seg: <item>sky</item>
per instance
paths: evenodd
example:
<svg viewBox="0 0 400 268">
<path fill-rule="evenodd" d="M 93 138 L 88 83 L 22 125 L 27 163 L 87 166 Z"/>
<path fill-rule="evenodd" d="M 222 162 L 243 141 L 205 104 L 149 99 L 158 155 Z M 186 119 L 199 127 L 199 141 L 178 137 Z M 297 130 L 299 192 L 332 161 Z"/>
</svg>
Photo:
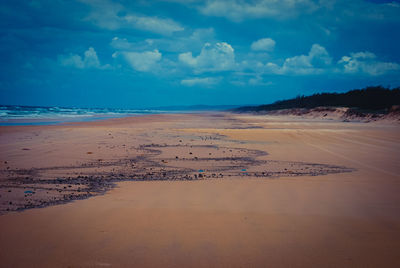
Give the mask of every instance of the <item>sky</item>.
<svg viewBox="0 0 400 268">
<path fill-rule="evenodd" d="M 244 105 L 270 103 L 277 100 L 321 92 L 341 92 L 356 88 L 377 85 L 400 87 L 400 1 L 354 0 L 207 0 L 155 0 L 151 1 L 105 0 L 35 0 L 29 1 L 1 0 L 0 8 L 0 104 L 44 106 L 130 108 L 142 108 L 175 105 Z"/>
</svg>

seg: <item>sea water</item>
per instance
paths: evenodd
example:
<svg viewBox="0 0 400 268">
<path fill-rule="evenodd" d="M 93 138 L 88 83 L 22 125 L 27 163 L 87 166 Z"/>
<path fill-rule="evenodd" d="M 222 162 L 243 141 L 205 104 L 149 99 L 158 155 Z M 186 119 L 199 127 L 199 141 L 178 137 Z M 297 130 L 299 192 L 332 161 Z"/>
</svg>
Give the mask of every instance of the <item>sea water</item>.
<svg viewBox="0 0 400 268">
<path fill-rule="evenodd" d="M 80 108 L 50 107 L 26 106 L 20 106 L 2 105 L 0 108 L 0 125 L 4 126 L 9 125 L 44 125 L 57 124 L 69 122 L 74 122 L 100 120 L 110 118 L 115 118 L 148 114 L 166 113 L 167 111 L 147 109 L 126 109 L 104 108 Z"/>
</svg>

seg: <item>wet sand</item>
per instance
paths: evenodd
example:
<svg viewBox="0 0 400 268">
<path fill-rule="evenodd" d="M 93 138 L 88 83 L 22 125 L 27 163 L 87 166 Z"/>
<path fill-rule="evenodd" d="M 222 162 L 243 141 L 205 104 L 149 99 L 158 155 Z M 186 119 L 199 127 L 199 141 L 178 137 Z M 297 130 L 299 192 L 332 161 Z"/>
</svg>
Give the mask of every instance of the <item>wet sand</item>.
<svg viewBox="0 0 400 268">
<path fill-rule="evenodd" d="M 221 114 L 191 114 L 185 115 L 159 115 L 56 126 L 4 127 L 0 128 L 1 174 L 0 258 L 2 267 L 250 267 L 399 267 L 398 249 L 400 245 L 400 128 L 399 124 L 356 123 L 270 116 L 256 116 Z"/>
</svg>

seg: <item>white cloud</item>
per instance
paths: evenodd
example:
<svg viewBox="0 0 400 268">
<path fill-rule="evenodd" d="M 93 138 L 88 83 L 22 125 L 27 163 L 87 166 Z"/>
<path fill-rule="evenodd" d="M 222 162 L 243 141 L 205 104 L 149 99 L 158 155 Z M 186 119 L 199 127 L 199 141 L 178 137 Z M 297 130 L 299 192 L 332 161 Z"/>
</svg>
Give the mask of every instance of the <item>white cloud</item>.
<svg viewBox="0 0 400 268">
<path fill-rule="evenodd" d="M 245 70 L 249 70 L 254 72 L 257 74 L 271 74 L 284 75 L 288 74 L 297 75 L 306 75 L 319 74 L 324 72 L 328 70 L 331 66 L 332 59 L 329 54 L 324 47 L 318 44 L 313 44 L 308 54 L 304 55 L 300 55 L 288 58 L 285 59 L 282 65 L 279 65 L 273 62 L 268 62 L 264 64 L 258 60 L 248 61 L 243 61 L 240 67 Z"/>
<path fill-rule="evenodd" d="M 171 40 L 170 47 L 171 48 L 175 48 L 176 51 L 180 51 L 189 50 L 196 50 L 201 49 L 204 44 L 210 42 L 214 42 L 215 40 L 215 32 L 213 28 L 200 28 L 194 30 L 189 37 L 184 36 L 173 40 Z"/>
<path fill-rule="evenodd" d="M 121 26 L 121 20 L 118 16 L 118 13 L 124 11 L 124 7 L 120 4 L 116 3 L 106 0 L 77 0 L 88 5 L 91 7 L 91 11 L 89 15 L 84 19 L 92 22 L 98 26 L 106 29 L 113 30 L 118 30 Z"/>
<path fill-rule="evenodd" d="M 267 73 L 281 74 L 283 73 L 281 69 L 281 67 L 274 63 L 270 62 L 269 62 L 265 64 L 264 67 Z"/>
<path fill-rule="evenodd" d="M 231 45 L 225 42 L 221 42 L 214 45 L 206 43 L 203 47 L 200 53 L 197 57 L 193 57 L 192 52 L 188 52 L 179 54 L 179 60 L 186 65 L 192 67 L 194 71 L 199 73 L 208 71 L 211 72 L 232 70 L 236 67 L 234 50 Z"/>
<path fill-rule="evenodd" d="M 256 41 L 251 44 L 251 49 L 255 51 L 273 51 L 275 46 L 275 42 L 273 39 L 269 38 L 264 38 Z"/>
<path fill-rule="evenodd" d="M 200 50 L 206 42 L 215 42 L 215 33 L 213 28 L 201 28 L 199 29 L 195 29 L 191 32 L 187 31 L 184 35 L 176 36 L 172 36 L 156 38 L 141 39 L 137 41 L 129 40 L 123 37 L 114 37 L 111 42 L 110 45 L 117 50 L 142 51 L 155 49 L 159 49 L 163 51 L 176 53 L 181 52 L 195 50 Z"/>
<path fill-rule="evenodd" d="M 249 56 L 252 54 L 248 55 L 247 55 L 246 59 L 241 62 L 240 61 L 239 68 L 240 66 L 239 70 L 247 72 L 254 72 L 258 73 L 263 72 L 264 68 L 265 70 L 265 65 L 263 64 L 261 59 L 253 58 Z"/>
<path fill-rule="evenodd" d="M 135 15 L 131 14 L 121 18 L 129 24 L 127 25 L 131 25 L 136 28 L 141 30 L 148 31 L 164 35 L 170 35 L 176 32 L 185 30 L 181 25 L 172 20 L 167 18 L 167 19 L 155 17 L 143 16 Z"/>
<path fill-rule="evenodd" d="M 343 56 L 337 63 L 337 65 L 332 64 L 332 58 L 331 57 L 325 48 L 318 44 L 313 44 L 308 54 L 291 57 L 285 59 L 282 65 L 271 62 L 264 64 L 259 61 L 253 62 L 242 61 L 241 66 L 244 69 L 250 70 L 258 74 L 297 75 L 312 75 L 330 72 L 341 72 L 351 74 L 366 74 L 376 76 L 400 70 L 400 65 L 397 63 L 379 61 L 374 53 L 366 51 L 362 52 L 350 53 L 350 56 Z M 257 80 L 251 80 L 254 82 Z"/>
<path fill-rule="evenodd" d="M 324 68 L 330 65 L 332 60 L 325 48 L 317 44 L 313 44 L 308 54 L 309 55 L 301 55 L 285 59 L 283 66 L 277 71 L 283 73 L 304 74 L 317 74 L 323 72 Z M 272 68 L 276 67 L 272 64 L 268 65 Z"/>
<path fill-rule="evenodd" d="M 110 45 L 114 48 L 120 50 L 127 50 L 132 49 L 133 45 L 132 43 L 131 43 L 125 38 L 114 37 L 111 42 Z"/>
<path fill-rule="evenodd" d="M 89 49 L 88 50 L 84 52 L 84 64 L 85 66 L 90 67 L 98 68 L 101 66 L 96 52 L 93 47 L 89 47 Z"/>
<path fill-rule="evenodd" d="M 80 1 L 89 5 L 92 9 L 90 14 L 85 19 L 92 22 L 103 29 L 116 30 L 123 28 L 133 28 L 145 31 L 147 31 L 163 35 L 171 35 L 176 32 L 185 30 L 180 24 L 169 18 L 161 18 L 154 16 L 148 16 L 130 12 L 123 5 L 107 0 L 80 0 Z"/>
<path fill-rule="evenodd" d="M 197 59 L 193 57 L 192 52 L 185 52 L 187 53 L 182 53 L 178 56 L 180 61 L 184 63 L 193 67 L 195 67 L 197 64 Z"/>
<path fill-rule="evenodd" d="M 310 13 L 317 9 L 317 5 L 311 0 L 256 0 L 249 2 L 238 0 L 209 0 L 204 5 L 199 8 L 203 14 L 211 16 L 224 17 L 233 21 L 241 21 L 247 18 L 268 18 L 272 17 L 277 18 L 283 18 L 296 16 L 300 13 Z"/>
<path fill-rule="evenodd" d="M 143 72 L 153 71 L 154 69 L 153 68 L 157 67 L 157 63 L 161 60 L 162 56 L 162 54 L 157 50 L 153 50 L 155 51 L 135 52 L 124 52 L 122 53 L 125 58 L 128 62 L 135 70 Z"/>
<path fill-rule="evenodd" d="M 376 60 L 376 55 L 367 51 L 365 52 L 350 53 L 350 56 L 343 56 L 338 62 L 338 64 L 342 65 L 344 73 L 364 73 L 375 76 L 382 75 L 386 73 L 400 69 L 400 65 L 396 63 L 390 62 L 384 62 Z"/>
<path fill-rule="evenodd" d="M 263 76 L 257 75 L 256 77 L 250 78 L 248 82 L 250 84 L 248 85 L 257 86 L 267 86 L 272 85 L 272 82 L 265 82 L 262 77 Z"/>
<path fill-rule="evenodd" d="M 181 84 L 185 86 L 191 86 L 189 87 L 196 86 L 211 86 L 216 84 L 220 82 L 221 78 L 211 77 L 197 78 L 190 78 L 181 80 Z"/>
<path fill-rule="evenodd" d="M 110 68 L 110 65 L 106 64 L 107 65 L 101 65 L 96 52 L 94 48 L 93 47 L 89 47 L 89 49 L 84 52 L 84 54 L 83 59 L 80 55 L 76 54 L 64 55 L 59 55 L 58 60 L 61 65 L 64 66 L 74 67 L 80 69 L 88 68 L 105 69 Z"/>
<path fill-rule="evenodd" d="M 68 56 L 64 56 L 66 55 L 60 56 L 59 57 L 59 63 L 64 66 L 68 66 L 77 68 L 82 69 L 84 68 L 84 63 L 81 56 L 76 54 L 71 54 Z"/>
</svg>

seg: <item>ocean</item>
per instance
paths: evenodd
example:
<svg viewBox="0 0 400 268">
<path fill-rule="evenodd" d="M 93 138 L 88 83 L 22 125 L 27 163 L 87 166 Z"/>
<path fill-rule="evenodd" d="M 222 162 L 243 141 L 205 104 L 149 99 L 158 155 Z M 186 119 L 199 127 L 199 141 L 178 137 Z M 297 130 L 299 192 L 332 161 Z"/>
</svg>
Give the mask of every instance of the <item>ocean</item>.
<svg viewBox="0 0 400 268">
<path fill-rule="evenodd" d="M 7 105 L 2 105 L 0 108 L 0 126 L 19 125 L 47 125 L 71 122 L 91 121 L 111 118 L 115 118 L 148 114 L 170 113 L 171 111 L 156 110 L 148 109 L 124 109 L 102 108 L 74 108 L 52 107 L 19 106 Z"/>
</svg>

